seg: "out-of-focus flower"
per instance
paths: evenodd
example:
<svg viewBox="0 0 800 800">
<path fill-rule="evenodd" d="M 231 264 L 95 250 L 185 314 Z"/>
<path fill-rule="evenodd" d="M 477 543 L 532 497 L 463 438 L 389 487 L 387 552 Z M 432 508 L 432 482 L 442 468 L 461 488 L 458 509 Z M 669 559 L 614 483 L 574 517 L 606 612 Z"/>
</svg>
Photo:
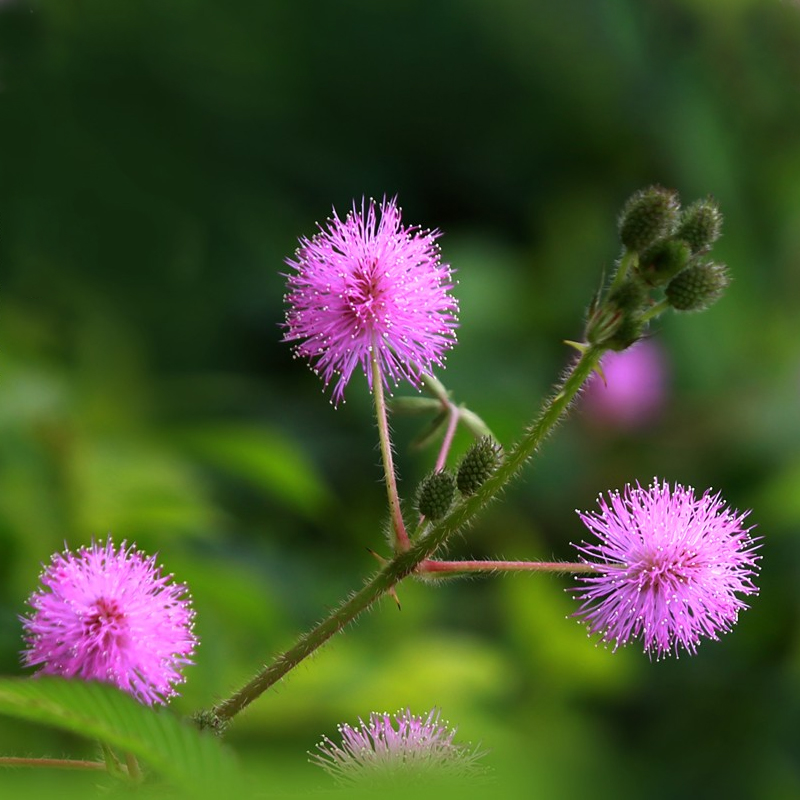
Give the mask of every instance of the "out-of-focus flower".
<svg viewBox="0 0 800 800">
<path fill-rule="evenodd" d="M 338 726 L 343 741 L 338 745 L 326 736 L 317 746 L 318 753 L 311 753 L 311 760 L 329 773 L 341 784 L 374 783 L 397 777 L 409 778 L 468 777 L 484 774 L 485 769 L 476 762 L 485 754 L 470 745 L 454 744 L 456 728 L 448 728 L 446 723 L 440 722 L 440 711 L 435 708 L 426 715 L 415 716 L 407 708 L 393 716 L 387 713 L 372 713 L 366 723 L 360 718 L 356 727 L 345 724 Z"/>
<path fill-rule="evenodd" d="M 185 680 L 179 669 L 189 663 L 197 642 L 192 629 L 193 612 L 185 585 L 171 582 L 172 575 L 163 576 L 154 559 L 122 544 L 117 551 L 110 537 L 104 545 L 93 542 L 91 547 L 54 555 L 41 576 L 42 588 L 34 592 L 28 601 L 34 612 L 23 620 L 27 649 L 22 653 L 25 666 L 42 666 L 37 674 L 57 675 L 112 683 L 144 704 L 162 703 L 177 693 L 174 687 Z"/>
<path fill-rule="evenodd" d="M 360 365 L 372 387 L 372 358 L 376 356 L 383 384 L 405 379 L 418 387 L 421 375 L 442 364 L 444 354 L 455 342 L 458 305 L 450 293 L 453 286 L 450 266 L 439 261 L 438 232 L 402 226 L 400 212 L 394 199 L 381 202 L 379 219 L 374 201 L 355 207 L 342 221 L 334 209 L 333 218 L 310 239 L 302 238 L 294 258 L 286 261 L 295 271 L 287 276 L 288 285 L 285 341 L 295 342 L 294 355 L 307 358 L 315 372 L 321 375 L 326 387 L 334 378 L 333 401 L 338 404 L 354 370 Z"/>
<path fill-rule="evenodd" d="M 635 345 L 619 352 L 608 351 L 602 358 L 601 367 L 605 380 L 597 373 L 590 379 L 583 400 L 584 411 L 590 420 L 601 425 L 629 429 L 641 428 L 654 420 L 662 409 L 667 389 L 667 368 L 664 355 L 659 346 L 652 340 L 642 340 Z"/>
<path fill-rule="evenodd" d="M 591 634 L 599 633 L 602 641 L 617 647 L 626 645 L 631 639 L 641 637 L 646 652 L 659 658 L 673 653 L 677 656 L 681 647 L 693 655 L 702 638 L 718 640 L 718 634 L 729 631 L 738 618 L 738 612 L 748 607 L 737 595 L 753 595 L 759 592 L 752 581 L 758 570 L 757 544 L 743 524 L 746 514 L 728 509 L 718 494 L 707 491 L 697 499 L 693 489 L 656 481 L 648 488 L 626 486 L 622 495 L 617 492 L 609 493 L 609 503 L 601 496 L 598 501 L 600 512 L 578 513 L 582 521 L 598 538 L 599 542 L 574 545 L 583 555 L 582 560 L 595 566 L 596 572 L 578 577 L 584 585 L 574 592 L 582 603 L 575 615 L 583 619 Z"/>
</svg>

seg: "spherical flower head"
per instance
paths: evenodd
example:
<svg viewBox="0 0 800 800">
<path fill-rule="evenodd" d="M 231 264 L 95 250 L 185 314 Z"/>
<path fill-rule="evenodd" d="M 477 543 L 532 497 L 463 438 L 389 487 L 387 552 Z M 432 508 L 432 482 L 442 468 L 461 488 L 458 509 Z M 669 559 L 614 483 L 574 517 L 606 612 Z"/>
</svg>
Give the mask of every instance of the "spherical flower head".
<svg viewBox="0 0 800 800">
<path fill-rule="evenodd" d="M 652 340 L 642 340 L 628 349 L 620 352 L 610 351 L 603 356 L 601 363 L 602 375 L 595 374 L 588 384 L 583 400 L 583 407 L 590 421 L 599 425 L 628 430 L 640 429 L 655 421 L 664 405 L 668 389 L 668 371 L 665 357 L 661 348 Z"/>
<path fill-rule="evenodd" d="M 434 707 L 427 715 L 413 715 L 408 708 L 394 715 L 372 712 L 366 724 L 360 717 L 358 726 L 339 725 L 342 742 L 338 745 L 326 736 L 317 746 L 318 753 L 313 753 L 310 760 L 323 768 L 341 784 L 373 783 L 401 776 L 409 778 L 452 777 L 467 777 L 480 775 L 485 771 L 476 761 L 485 754 L 476 748 L 457 744 L 453 741 L 457 730 L 440 721 L 440 711 Z"/>
<path fill-rule="evenodd" d="M 123 544 L 116 550 L 110 537 L 104 545 L 93 542 L 91 547 L 54 555 L 41 576 L 42 588 L 34 592 L 28 601 L 34 613 L 22 619 L 28 648 L 22 653 L 25 666 L 41 666 L 37 674 L 56 675 L 110 683 L 131 694 L 143 704 L 163 703 L 177 692 L 173 688 L 184 680 L 179 668 L 189 663 L 197 642 L 192 629 L 193 613 L 185 586 L 171 582 L 172 575 L 162 575 L 153 558 Z"/>
<path fill-rule="evenodd" d="M 758 592 L 751 579 L 758 572 L 757 544 L 743 524 L 746 514 L 728 509 L 718 494 L 707 491 L 698 499 L 693 489 L 656 481 L 648 488 L 626 486 L 622 495 L 610 492 L 608 501 L 599 497 L 599 512 L 579 513 L 581 519 L 600 541 L 575 546 L 596 571 L 578 578 L 584 585 L 574 593 L 582 603 L 575 616 L 582 618 L 591 633 L 599 633 L 603 642 L 612 643 L 614 650 L 641 636 L 645 652 L 658 659 L 669 654 L 679 655 L 680 648 L 693 655 L 702 638 L 718 640 L 718 635 L 731 629 L 740 611 L 748 606 L 737 595 L 752 595 Z"/>
<path fill-rule="evenodd" d="M 405 379 L 417 387 L 422 375 L 443 364 L 444 353 L 455 344 L 458 304 L 449 292 L 453 287 L 451 268 L 441 262 L 437 243 L 440 232 L 401 226 L 401 214 L 394 199 L 382 201 L 379 215 L 373 200 L 354 207 L 343 221 L 334 210 L 332 219 L 311 239 L 302 238 L 294 258 L 286 261 L 296 271 L 286 277 L 288 284 L 285 341 L 295 342 L 295 355 L 308 358 L 314 371 L 321 375 L 326 387 L 334 379 L 333 402 L 338 404 L 356 367 L 363 369 L 372 388 L 372 358 L 376 359 L 383 384 Z"/>
</svg>

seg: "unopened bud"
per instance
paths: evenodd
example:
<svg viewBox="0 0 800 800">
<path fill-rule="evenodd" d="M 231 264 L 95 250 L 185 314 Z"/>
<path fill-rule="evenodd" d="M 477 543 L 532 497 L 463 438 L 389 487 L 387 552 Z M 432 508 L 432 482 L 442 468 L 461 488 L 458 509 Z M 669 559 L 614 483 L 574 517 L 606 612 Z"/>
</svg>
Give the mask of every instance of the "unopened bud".
<svg viewBox="0 0 800 800">
<path fill-rule="evenodd" d="M 423 480 L 418 490 L 417 497 L 417 507 L 420 514 L 430 520 L 436 520 L 444 516 L 450 508 L 455 493 L 456 481 L 452 474 L 444 471 L 440 471 L 431 474 Z"/>
<path fill-rule="evenodd" d="M 587 322 L 585 333 L 586 340 L 591 344 L 609 347 L 616 350 L 615 343 L 629 340 L 632 327 L 640 332 L 641 326 L 638 321 L 647 299 L 647 291 L 638 278 L 628 278 L 620 286 L 609 294 L 607 300 L 593 310 Z M 628 343 L 636 340 L 637 336 Z"/>
<path fill-rule="evenodd" d="M 675 309 L 681 311 L 702 311 L 709 307 L 720 298 L 730 281 L 726 265 L 712 262 L 705 262 L 692 265 L 676 276 L 667 286 L 665 294 L 667 302 Z"/>
<path fill-rule="evenodd" d="M 673 233 L 677 225 L 679 214 L 679 201 L 676 193 L 658 186 L 653 186 L 633 194 L 624 205 L 618 221 L 620 239 L 627 250 L 641 252 L 659 239 L 665 238 Z"/>
<path fill-rule="evenodd" d="M 631 346 L 641 339 L 646 327 L 646 323 L 642 321 L 641 316 L 637 314 L 628 314 L 624 318 L 613 335 L 603 342 L 603 346 L 608 349 L 619 352 L 624 350 Z"/>
<path fill-rule="evenodd" d="M 497 467 L 501 457 L 502 449 L 499 444 L 490 437 L 484 435 L 474 443 L 465 455 L 459 467 L 456 480 L 458 489 L 462 495 L 467 496 L 474 494 L 483 483 L 487 480 Z"/>
<path fill-rule="evenodd" d="M 686 242 L 694 254 L 708 249 L 721 236 L 722 215 L 715 201 L 711 197 L 692 203 L 682 214 L 676 234 L 676 237 Z"/>
<path fill-rule="evenodd" d="M 652 286 L 664 285 L 687 266 L 691 253 L 689 245 L 685 242 L 678 239 L 669 239 L 660 241 L 651 246 L 641 255 L 639 263 L 639 273 L 646 282 Z"/>
<path fill-rule="evenodd" d="M 621 310 L 627 312 L 634 312 L 640 310 L 646 302 L 647 296 L 647 291 L 639 279 L 628 278 L 617 288 L 609 294 L 607 303 Z"/>
</svg>

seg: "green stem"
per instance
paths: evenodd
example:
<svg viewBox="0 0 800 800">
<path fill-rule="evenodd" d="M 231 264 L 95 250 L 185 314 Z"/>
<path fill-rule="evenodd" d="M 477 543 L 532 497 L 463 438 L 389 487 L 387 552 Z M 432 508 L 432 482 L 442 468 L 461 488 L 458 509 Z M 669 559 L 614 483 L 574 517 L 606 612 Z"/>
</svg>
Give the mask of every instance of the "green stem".
<svg viewBox="0 0 800 800">
<path fill-rule="evenodd" d="M 391 441 L 390 437 L 387 412 L 382 378 L 376 348 L 372 349 L 372 385 L 376 417 L 386 486 L 391 518 L 395 537 L 395 552 L 407 551 L 410 543 L 402 515 L 393 462 Z"/>
<path fill-rule="evenodd" d="M 627 275 L 630 268 L 638 264 L 638 253 L 626 250 L 622 256 L 616 273 L 609 288 L 609 294 L 620 287 L 623 283 Z"/>
<path fill-rule="evenodd" d="M 81 760 L 48 758 L 18 757 L 13 757 L 5 756 L 0 758 L 0 767 L 24 767 L 74 770 L 107 771 L 106 762 Z"/>
<path fill-rule="evenodd" d="M 541 413 L 518 443 L 512 447 L 496 471 L 473 496 L 458 505 L 444 518 L 431 526 L 424 535 L 412 542 L 408 550 L 399 553 L 368 581 L 366 585 L 337 608 L 322 622 L 299 638 L 296 644 L 275 659 L 246 685 L 229 698 L 213 708 L 213 712 L 220 721 L 230 720 L 309 656 L 395 585 L 415 571 L 420 564 L 431 557 L 452 535 L 475 517 L 517 473 L 563 416 L 580 389 L 598 363 L 603 351 L 603 347 L 589 346 L 580 356 L 566 376 L 554 396 L 547 401 Z"/>
<path fill-rule="evenodd" d="M 130 752 L 126 752 L 125 757 L 128 775 L 131 780 L 138 783 L 143 780 L 143 774 L 136 758 L 134 754 Z"/>
<path fill-rule="evenodd" d="M 642 314 L 641 319 L 642 322 L 647 322 L 667 311 L 670 307 L 669 303 L 665 300 L 663 300 L 652 306 L 652 307 Z"/>
</svg>

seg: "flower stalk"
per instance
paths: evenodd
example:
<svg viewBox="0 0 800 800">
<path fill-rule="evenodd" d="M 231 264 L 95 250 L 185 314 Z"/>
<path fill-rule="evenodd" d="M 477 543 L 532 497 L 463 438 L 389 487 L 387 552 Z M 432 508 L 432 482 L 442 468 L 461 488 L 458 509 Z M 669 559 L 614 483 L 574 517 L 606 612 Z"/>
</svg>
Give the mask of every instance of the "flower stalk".
<svg viewBox="0 0 800 800">
<path fill-rule="evenodd" d="M 386 486 L 394 537 L 395 552 L 403 552 L 408 549 L 410 542 L 403 519 L 393 461 L 391 440 L 390 436 L 386 403 L 378 355 L 373 348 L 371 364 L 373 381 L 373 392 L 375 411 Z"/>
<path fill-rule="evenodd" d="M 583 562 L 550 562 L 494 560 L 460 560 L 450 561 L 431 559 L 427 559 L 420 563 L 416 572 L 423 577 L 441 578 L 456 577 L 467 574 L 476 574 L 483 573 L 494 574 L 500 572 L 537 572 L 563 574 L 578 573 L 592 573 L 596 571 L 596 567 L 592 564 Z"/>
</svg>

